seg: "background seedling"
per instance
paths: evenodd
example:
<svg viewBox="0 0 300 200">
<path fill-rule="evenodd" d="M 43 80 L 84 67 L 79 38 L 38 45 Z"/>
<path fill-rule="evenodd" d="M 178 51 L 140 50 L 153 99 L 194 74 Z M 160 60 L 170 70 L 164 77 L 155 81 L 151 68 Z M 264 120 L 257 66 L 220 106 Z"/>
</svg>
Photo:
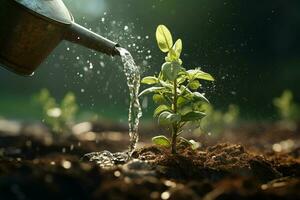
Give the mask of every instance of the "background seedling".
<svg viewBox="0 0 300 200">
<path fill-rule="evenodd" d="M 72 124 L 78 109 L 78 105 L 77 105 L 75 96 L 72 92 L 68 92 L 64 97 L 60 104 L 58 104 L 55 98 L 51 96 L 50 92 L 46 89 L 42 89 L 39 94 L 35 96 L 35 100 L 39 103 L 42 109 L 43 119 L 44 123 L 49 126 L 53 133 L 60 133 L 60 134 L 69 132 L 70 130 L 70 124 Z"/>
<path fill-rule="evenodd" d="M 213 137 L 214 136 L 217 136 L 223 132 L 226 128 L 229 128 L 237 124 L 239 120 L 239 116 L 240 112 L 238 106 L 232 104 L 228 106 L 227 110 L 223 111 L 215 109 L 211 104 L 207 104 L 203 105 L 205 112 L 208 115 L 202 120 L 201 121 L 201 125 L 200 129 L 201 129 L 200 133 L 211 133 Z"/>
<path fill-rule="evenodd" d="M 275 98 L 273 101 L 273 103 L 276 108 L 281 120 L 284 121 L 292 121 L 294 122 L 300 120 L 300 106 L 298 105 L 294 102 L 293 93 L 289 90 L 285 90 L 280 97 Z"/>
</svg>

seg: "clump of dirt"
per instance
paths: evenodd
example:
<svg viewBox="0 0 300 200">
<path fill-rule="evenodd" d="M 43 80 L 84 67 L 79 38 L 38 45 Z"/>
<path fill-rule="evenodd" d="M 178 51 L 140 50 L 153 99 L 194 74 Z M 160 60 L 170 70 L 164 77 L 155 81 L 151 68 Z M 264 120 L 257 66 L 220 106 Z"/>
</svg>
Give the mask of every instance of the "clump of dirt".
<svg viewBox="0 0 300 200">
<path fill-rule="evenodd" d="M 181 148 L 176 155 L 171 154 L 169 150 L 153 146 L 140 149 L 135 154 L 136 158 L 150 162 L 156 169 L 161 176 L 171 178 L 183 180 L 191 180 L 208 179 L 214 181 L 216 181 L 226 177 L 239 176 L 251 178 L 254 178 L 261 182 L 264 182 L 285 176 L 297 176 L 299 172 L 300 162 L 293 158 L 286 160 L 279 160 L 279 158 L 273 155 L 268 157 L 251 153 L 244 149 L 244 147 L 240 145 L 226 143 L 222 143 L 205 149 L 195 150 L 188 148 Z M 294 170 L 285 170 L 289 168 Z"/>
<path fill-rule="evenodd" d="M 42 135 L 37 138 L 22 133 L 8 136 L 0 134 L 0 199 L 102 199 L 111 200 L 118 199 L 123 200 L 132 199 L 157 199 L 180 200 L 187 199 L 196 200 L 200 199 L 211 200 L 242 199 L 284 199 L 289 200 L 300 199 L 300 150 L 299 146 L 300 142 L 299 135 L 295 133 L 287 135 L 287 131 L 276 132 L 277 136 L 271 133 L 273 129 L 265 129 L 257 127 L 250 130 L 251 134 L 237 131 L 226 137 L 204 141 L 201 148 L 195 150 L 181 146 L 178 150 L 178 154 L 172 155 L 170 150 L 151 146 L 139 149 L 133 154 L 134 159 L 124 165 L 120 165 L 108 170 L 102 169 L 94 163 L 81 160 L 82 155 L 90 152 L 107 150 L 120 151 L 128 148 L 127 132 L 111 132 L 109 128 L 100 126 L 96 129 L 101 132 L 88 132 L 76 137 L 59 137 L 50 141 Z M 278 152 L 272 150 L 273 145 L 282 147 L 282 151 Z M 285 148 L 286 141 L 293 146 Z M 261 131 L 270 134 L 260 134 Z M 203 141 L 200 137 L 197 141 Z"/>
</svg>

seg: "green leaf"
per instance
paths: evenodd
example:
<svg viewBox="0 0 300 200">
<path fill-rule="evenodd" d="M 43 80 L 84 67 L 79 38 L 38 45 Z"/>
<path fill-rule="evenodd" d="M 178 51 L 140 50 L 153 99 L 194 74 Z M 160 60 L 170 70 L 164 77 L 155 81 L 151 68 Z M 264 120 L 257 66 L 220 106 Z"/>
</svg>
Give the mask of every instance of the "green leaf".
<svg viewBox="0 0 300 200">
<path fill-rule="evenodd" d="M 173 89 L 173 85 L 172 84 L 162 80 L 159 81 L 160 84 L 162 84 L 160 85 L 164 87 L 172 90 Z"/>
<path fill-rule="evenodd" d="M 200 147 L 200 144 L 197 142 L 193 140 L 187 140 L 186 138 L 180 137 L 179 138 L 179 142 L 185 146 L 187 147 L 191 147 L 194 151 L 195 150 Z"/>
<path fill-rule="evenodd" d="M 193 90 L 197 90 L 201 85 L 199 81 L 197 80 L 195 80 L 190 83 L 189 84 L 189 88 Z"/>
<path fill-rule="evenodd" d="M 168 138 L 162 135 L 158 136 L 156 136 L 152 138 L 152 142 L 156 145 L 165 147 L 169 148 L 171 145 L 171 143 Z"/>
<path fill-rule="evenodd" d="M 154 112 L 154 117 L 156 117 L 162 113 L 162 112 L 166 111 L 170 111 L 170 108 L 166 105 L 161 105 L 157 107 Z"/>
<path fill-rule="evenodd" d="M 209 81 L 214 81 L 214 78 L 208 73 L 204 72 L 199 69 L 192 69 L 194 70 L 189 70 L 187 71 L 188 77 L 190 80 L 195 79 L 201 79 Z"/>
<path fill-rule="evenodd" d="M 157 104 L 165 104 L 167 102 L 163 95 L 158 94 L 154 94 L 153 97 L 153 101 Z"/>
<path fill-rule="evenodd" d="M 177 79 L 177 83 L 180 84 L 184 83 L 186 79 L 186 76 L 179 76 Z"/>
<path fill-rule="evenodd" d="M 173 47 L 174 52 L 175 51 L 177 59 L 178 58 L 179 58 L 181 54 L 182 50 L 182 40 L 180 39 L 178 39 L 175 43 Z"/>
<path fill-rule="evenodd" d="M 159 47 L 161 51 L 166 53 L 167 52 L 171 49 L 173 45 L 173 41 L 172 36 L 170 32 L 167 27 L 163 25 L 159 25 L 157 28 L 156 33 L 156 39 Z"/>
<path fill-rule="evenodd" d="M 171 62 L 176 62 L 179 58 L 176 53 L 175 50 L 171 49 L 170 50 L 167 56 L 167 57 L 170 63 Z"/>
<path fill-rule="evenodd" d="M 181 107 L 189 103 L 191 101 L 187 101 L 189 100 L 181 96 L 179 96 L 177 100 L 177 106 L 180 107 Z"/>
<path fill-rule="evenodd" d="M 203 101 L 207 103 L 209 103 L 208 99 L 202 94 L 198 92 L 193 92 L 193 98 L 197 100 Z"/>
<path fill-rule="evenodd" d="M 148 77 L 144 77 L 141 81 L 141 83 L 150 85 L 158 83 L 158 78 L 151 76 L 146 76 Z"/>
<path fill-rule="evenodd" d="M 168 56 L 165 57 L 165 61 L 168 62 L 173 62 L 174 60 L 170 58 L 169 57 L 169 53 Z M 177 61 L 175 62 L 178 62 L 181 66 L 183 62 L 180 58 L 179 58 L 175 60 Z"/>
<path fill-rule="evenodd" d="M 176 79 L 181 68 L 181 67 L 178 62 L 167 62 L 163 64 L 162 69 L 163 77 L 167 79 L 167 80 L 174 81 Z"/>
<path fill-rule="evenodd" d="M 196 140 L 189 140 L 190 143 L 193 150 L 199 149 L 198 148 L 202 145 L 200 143 L 195 141 Z"/>
<path fill-rule="evenodd" d="M 190 142 L 190 141 L 183 137 L 179 137 L 179 142 L 186 145 L 186 146 L 190 146 L 193 144 L 191 143 Z"/>
<path fill-rule="evenodd" d="M 158 118 L 158 123 L 162 125 L 167 125 L 178 122 L 181 120 L 181 116 L 178 114 L 174 114 L 168 111 L 165 111 L 161 113 Z"/>
<path fill-rule="evenodd" d="M 66 121 L 72 121 L 78 109 L 77 102 L 76 104 L 76 99 L 75 95 L 71 92 L 70 92 L 68 93 L 67 93 L 61 103 L 61 106 L 60 106 L 62 113 L 61 117 Z"/>
<path fill-rule="evenodd" d="M 196 121 L 201 119 L 206 116 L 206 114 L 202 112 L 197 111 L 194 111 L 190 112 L 182 116 L 181 121 Z"/>
<path fill-rule="evenodd" d="M 159 92 L 165 89 L 163 88 L 165 87 L 152 87 L 148 88 L 143 91 L 139 94 L 139 97 L 146 94 Z"/>
</svg>

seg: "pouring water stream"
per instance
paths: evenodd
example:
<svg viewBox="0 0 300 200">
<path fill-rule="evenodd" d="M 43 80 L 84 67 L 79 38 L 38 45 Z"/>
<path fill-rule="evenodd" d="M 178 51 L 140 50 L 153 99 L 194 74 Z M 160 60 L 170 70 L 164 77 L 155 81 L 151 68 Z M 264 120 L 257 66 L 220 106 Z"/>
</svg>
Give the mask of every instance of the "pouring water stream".
<svg viewBox="0 0 300 200">
<path fill-rule="evenodd" d="M 113 167 L 114 165 L 127 162 L 131 157 L 132 154 L 136 147 L 137 143 L 139 139 L 138 128 L 139 124 L 139 120 L 142 115 L 142 112 L 138 97 L 139 93 L 140 83 L 140 66 L 136 65 L 134 60 L 131 54 L 125 49 L 120 47 L 116 47 L 119 52 L 124 66 L 123 69 L 126 77 L 130 95 L 130 101 L 128 118 L 129 130 L 130 144 L 128 150 L 124 152 L 110 153 L 112 152 L 106 151 L 90 153 L 83 156 L 89 158 L 90 161 L 94 161 L 102 167 L 105 168 Z"/>
</svg>

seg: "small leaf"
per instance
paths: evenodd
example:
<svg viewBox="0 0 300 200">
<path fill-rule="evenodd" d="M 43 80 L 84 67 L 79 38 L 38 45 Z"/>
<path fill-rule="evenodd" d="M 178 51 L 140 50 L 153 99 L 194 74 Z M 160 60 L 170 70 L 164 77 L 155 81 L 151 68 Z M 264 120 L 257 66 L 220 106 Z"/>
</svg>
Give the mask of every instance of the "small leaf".
<svg viewBox="0 0 300 200">
<path fill-rule="evenodd" d="M 166 100 L 163 95 L 158 94 L 154 94 L 153 97 L 153 101 L 157 104 L 165 104 L 166 102 Z"/>
<path fill-rule="evenodd" d="M 173 61 L 170 57 L 169 59 L 169 53 L 168 56 L 165 57 L 165 61 L 168 62 L 173 62 L 174 60 Z M 179 58 L 175 61 L 178 62 L 181 66 L 183 63 L 183 61 Z"/>
<path fill-rule="evenodd" d="M 194 140 L 187 140 L 186 138 L 180 137 L 179 138 L 179 142 L 185 146 L 187 147 L 191 147 L 194 151 L 195 150 L 200 147 L 200 143 L 199 143 Z"/>
<path fill-rule="evenodd" d="M 157 107 L 154 112 L 154 117 L 156 117 L 162 113 L 162 112 L 166 111 L 170 111 L 170 108 L 166 105 L 161 105 Z"/>
<path fill-rule="evenodd" d="M 196 121 L 201 119 L 206 116 L 206 114 L 202 112 L 197 111 L 194 111 L 190 112 L 182 116 L 181 121 Z"/>
<path fill-rule="evenodd" d="M 178 122 L 181 120 L 181 116 L 178 114 L 174 114 L 168 111 L 165 111 L 163 112 L 159 115 L 158 120 L 159 124 L 164 125 L 168 125 L 173 123 Z"/>
<path fill-rule="evenodd" d="M 170 32 L 167 27 L 163 25 L 159 25 L 157 28 L 156 33 L 156 39 L 159 47 L 161 51 L 166 53 L 167 52 L 171 49 L 173 45 L 173 41 L 172 36 Z"/>
<path fill-rule="evenodd" d="M 189 88 L 193 90 L 197 90 L 201 85 L 199 81 L 197 80 L 195 80 L 190 83 L 189 84 Z"/>
<path fill-rule="evenodd" d="M 179 76 L 177 79 L 177 83 L 180 84 L 184 83 L 186 79 L 186 76 Z"/>
<path fill-rule="evenodd" d="M 201 145 L 200 143 L 195 141 L 196 140 L 189 140 L 189 141 L 191 144 L 191 148 L 194 150 L 198 149 Z"/>
<path fill-rule="evenodd" d="M 164 87 L 172 90 L 173 89 L 173 85 L 165 81 L 161 80 L 159 82 L 161 85 L 162 86 Z"/>
<path fill-rule="evenodd" d="M 182 40 L 180 39 L 178 39 L 175 43 L 173 47 L 174 52 L 175 51 L 177 58 L 179 58 L 181 54 L 182 50 Z"/>
<path fill-rule="evenodd" d="M 185 98 L 181 96 L 179 96 L 177 100 L 177 106 L 180 107 L 181 107 L 189 103 L 189 101 Z"/>
<path fill-rule="evenodd" d="M 201 79 L 209 81 L 214 81 L 214 78 L 208 73 L 204 72 L 199 69 L 192 69 L 194 70 L 189 70 L 187 71 L 188 77 L 190 80 L 195 79 Z"/>
<path fill-rule="evenodd" d="M 171 143 L 168 138 L 162 135 L 158 136 L 156 136 L 152 138 L 152 142 L 157 145 L 160 146 L 167 147 L 168 149 L 171 145 Z"/>
<path fill-rule="evenodd" d="M 174 51 L 176 50 L 170 49 L 169 53 L 168 53 L 167 57 L 170 63 L 171 62 L 175 62 L 180 58 L 176 55 L 178 54 Z"/>
<path fill-rule="evenodd" d="M 158 83 L 158 78 L 151 76 L 146 76 L 148 77 L 144 77 L 141 81 L 141 83 L 150 85 Z"/>
<path fill-rule="evenodd" d="M 198 92 L 193 92 L 193 98 L 197 100 L 203 101 L 207 103 L 209 103 L 208 99 L 202 94 Z"/>
<path fill-rule="evenodd" d="M 182 67 L 178 64 L 180 63 L 174 62 L 168 62 L 164 63 L 162 67 L 162 71 L 164 78 L 168 79 L 166 80 L 174 81 L 176 79 L 181 68 Z"/>
<path fill-rule="evenodd" d="M 186 146 L 191 146 L 192 144 L 193 143 L 189 143 L 191 142 L 183 137 L 179 137 L 179 141 L 180 143 L 185 145 Z"/>
<path fill-rule="evenodd" d="M 143 91 L 138 95 L 141 96 L 145 94 L 162 91 L 164 88 L 165 87 L 152 87 L 148 88 Z"/>
</svg>

